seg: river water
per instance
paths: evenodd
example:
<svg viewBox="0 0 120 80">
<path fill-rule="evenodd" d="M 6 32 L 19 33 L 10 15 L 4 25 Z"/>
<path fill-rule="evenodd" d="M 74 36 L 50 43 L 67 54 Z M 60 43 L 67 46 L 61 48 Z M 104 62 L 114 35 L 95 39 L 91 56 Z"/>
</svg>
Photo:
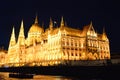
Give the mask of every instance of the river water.
<svg viewBox="0 0 120 80">
<path fill-rule="evenodd" d="M 80 78 L 72 77 L 58 76 L 44 75 L 33 75 L 35 76 L 31 79 L 27 79 L 13 78 L 9 78 L 9 73 L 5 72 L 0 72 L 0 80 L 103 80 L 101 79 L 88 79 L 84 78 L 86 79 L 81 78 L 83 79 Z"/>
</svg>

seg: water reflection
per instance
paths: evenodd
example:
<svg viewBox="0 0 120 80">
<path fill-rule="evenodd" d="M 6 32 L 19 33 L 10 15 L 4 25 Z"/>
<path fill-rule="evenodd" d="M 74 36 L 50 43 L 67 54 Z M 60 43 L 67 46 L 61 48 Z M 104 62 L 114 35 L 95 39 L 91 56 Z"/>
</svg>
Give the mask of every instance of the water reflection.
<svg viewBox="0 0 120 80">
<path fill-rule="evenodd" d="M 74 79 L 69 77 L 58 76 L 44 75 L 34 75 L 33 79 L 25 79 L 13 78 L 9 78 L 9 73 L 0 73 L 0 80 L 75 80 L 75 77 Z"/>
<path fill-rule="evenodd" d="M 48 76 L 44 75 L 36 75 L 36 77 L 35 75 L 33 79 L 36 80 L 40 79 L 43 80 L 73 80 L 71 78 L 60 76 L 54 76 L 46 75 Z"/>
<path fill-rule="evenodd" d="M 72 77 L 58 76 L 44 75 L 33 75 L 35 76 L 31 79 L 27 79 L 13 78 L 9 78 L 9 73 L 4 72 L 0 72 L 0 80 L 104 80 L 102 79 L 95 79 L 91 78 L 93 79 L 89 78 L 80 78 Z"/>
</svg>

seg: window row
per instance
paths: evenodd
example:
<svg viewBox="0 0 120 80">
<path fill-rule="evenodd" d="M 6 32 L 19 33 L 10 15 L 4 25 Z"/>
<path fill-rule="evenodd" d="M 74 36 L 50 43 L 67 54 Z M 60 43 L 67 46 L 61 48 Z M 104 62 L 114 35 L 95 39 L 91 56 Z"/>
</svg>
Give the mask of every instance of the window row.
<svg viewBox="0 0 120 80">
<path fill-rule="evenodd" d="M 85 43 L 78 43 L 70 42 L 66 42 L 62 41 L 62 45 L 65 46 L 72 46 L 81 47 L 85 46 Z"/>
<path fill-rule="evenodd" d="M 61 49 L 66 50 L 75 50 L 82 51 L 86 49 L 84 48 L 78 48 L 68 47 L 64 47 Z"/>
<path fill-rule="evenodd" d="M 77 56 L 75 57 L 80 56 L 81 56 L 81 54 L 75 53 L 70 53 L 64 52 L 64 56 L 69 56 L 67 57 L 72 56 Z"/>
</svg>

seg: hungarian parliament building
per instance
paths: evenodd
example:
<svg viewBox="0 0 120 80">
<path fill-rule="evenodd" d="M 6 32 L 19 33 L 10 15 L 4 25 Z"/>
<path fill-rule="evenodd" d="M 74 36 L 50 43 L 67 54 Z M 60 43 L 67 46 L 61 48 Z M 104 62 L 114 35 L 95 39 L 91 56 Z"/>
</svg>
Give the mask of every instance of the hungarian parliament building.
<svg viewBox="0 0 120 80">
<path fill-rule="evenodd" d="M 104 29 L 103 28 L 103 33 L 100 34 L 95 31 L 93 26 L 92 23 L 92 22 L 89 24 L 83 27 L 83 29 L 75 29 L 70 27 L 65 24 L 63 17 L 62 16 L 61 21 L 59 27 L 55 27 L 54 24 L 54 23 L 50 17 L 49 27 L 46 29 L 39 25 L 37 15 L 34 22 L 28 32 L 27 37 L 25 37 L 24 32 L 24 25 L 22 20 L 20 30 L 19 32 L 18 39 L 16 39 L 15 31 L 14 27 L 13 27 L 9 43 L 8 51 L 5 54 L 1 53 L 0 56 L 1 59 L 0 64 L 7 64 L 11 66 L 17 66 L 21 65 L 22 66 L 27 65 L 31 66 L 38 65 L 46 66 L 50 65 L 65 64 L 66 62 L 73 61 L 93 60 L 101 60 L 110 59 L 110 51 L 109 40 L 106 34 Z"/>
</svg>

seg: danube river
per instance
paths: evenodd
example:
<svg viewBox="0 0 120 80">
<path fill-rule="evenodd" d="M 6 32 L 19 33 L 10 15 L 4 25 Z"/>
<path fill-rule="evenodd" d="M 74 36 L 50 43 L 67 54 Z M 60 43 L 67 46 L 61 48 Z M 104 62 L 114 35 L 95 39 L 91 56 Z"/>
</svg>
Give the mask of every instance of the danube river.
<svg viewBox="0 0 120 80">
<path fill-rule="evenodd" d="M 0 72 L 0 80 L 103 80 L 101 79 L 93 79 L 95 78 L 90 79 L 86 78 L 88 79 L 84 78 L 81 79 L 79 76 L 79 78 L 75 77 L 71 77 L 59 76 L 43 75 L 34 75 L 34 77 L 30 79 L 26 79 L 14 78 L 9 78 L 9 73 L 5 72 L 4 74 L 4 72 Z"/>
</svg>

